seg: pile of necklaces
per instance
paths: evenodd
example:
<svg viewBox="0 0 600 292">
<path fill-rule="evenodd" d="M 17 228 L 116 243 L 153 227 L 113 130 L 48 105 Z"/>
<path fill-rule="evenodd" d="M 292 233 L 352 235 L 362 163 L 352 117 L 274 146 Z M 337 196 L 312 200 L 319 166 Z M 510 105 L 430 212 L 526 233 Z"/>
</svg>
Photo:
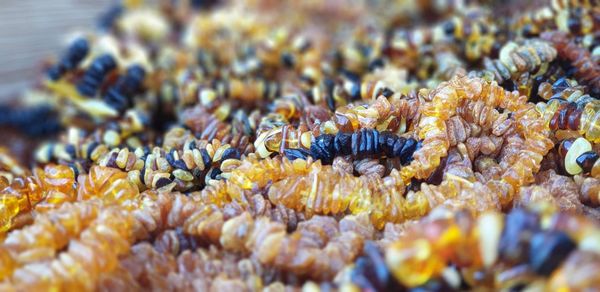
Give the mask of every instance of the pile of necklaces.
<svg viewBox="0 0 600 292">
<path fill-rule="evenodd" d="M 600 287 L 600 4 L 596 0 L 510 1 L 399 1 L 350 0 L 302 1 L 250 0 L 233 1 L 163 0 L 150 2 L 127 0 L 107 9 L 93 29 L 71 34 L 60 53 L 46 61 L 35 86 L 10 103 L 0 105 L 0 127 L 11 132 L 0 149 L 0 291 L 442 291 L 465 290 L 592 291 Z M 14 136 L 25 137 L 29 143 L 17 143 Z"/>
</svg>

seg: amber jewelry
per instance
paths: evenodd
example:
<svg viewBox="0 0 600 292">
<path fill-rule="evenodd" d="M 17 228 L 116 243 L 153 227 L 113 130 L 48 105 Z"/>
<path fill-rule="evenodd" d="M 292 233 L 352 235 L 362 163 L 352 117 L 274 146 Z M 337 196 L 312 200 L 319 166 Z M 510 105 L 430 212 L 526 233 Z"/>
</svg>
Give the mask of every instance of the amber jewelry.
<svg viewBox="0 0 600 292">
<path fill-rule="evenodd" d="M 0 234 L 12 229 L 13 219 L 20 214 L 33 210 L 37 204 L 45 201 L 48 202 L 60 203 L 74 200 L 75 196 L 75 191 L 74 187 L 75 179 L 74 173 L 71 168 L 61 165 L 49 165 L 42 169 L 35 169 L 33 176 L 19 177 L 14 178 L 10 184 L 4 186 L 0 192 L 0 196 L 2 204 L 0 215 Z"/>
<path fill-rule="evenodd" d="M 471 285 L 494 287 L 500 289 L 509 287 L 516 281 L 528 282 L 538 278 L 546 279 L 537 285 L 541 288 L 545 287 L 553 289 L 583 287 L 597 282 L 590 276 L 577 283 L 569 281 L 564 273 L 574 268 L 573 261 L 582 262 L 581 254 L 597 255 L 585 245 L 577 245 L 589 241 L 598 233 L 598 228 L 591 220 L 572 215 L 557 213 L 546 214 L 516 209 L 505 216 L 500 213 L 486 213 L 475 219 L 468 215 L 459 213 L 449 218 L 426 220 L 408 229 L 404 235 L 385 249 L 385 260 L 390 270 L 397 280 L 408 286 L 416 286 L 424 283 L 430 279 L 440 277 L 449 261 L 461 268 L 462 278 Z M 484 272 L 489 269 L 494 269 L 500 281 L 488 282 L 484 279 L 476 279 L 475 274 L 479 271 Z M 429 256 L 421 258 L 414 257 L 417 251 L 427 252 Z M 579 229 L 567 229 L 566 224 L 575 224 Z M 547 220 L 550 224 L 543 225 L 541 220 Z M 414 269 L 413 265 L 428 268 Z M 502 268 L 497 268 L 500 263 L 504 264 Z M 445 238 L 443 242 L 436 241 L 441 238 Z"/>
<path fill-rule="evenodd" d="M 87 39 L 83 38 L 79 38 L 72 42 L 66 52 L 60 60 L 49 69 L 47 73 L 49 78 L 55 81 L 61 78 L 65 74 L 74 69 L 80 64 L 89 52 L 89 44 Z"/>
<path fill-rule="evenodd" d="M 133 216 L 115 207 L 109 207 L 97 212 L 98 216 L 91 221 L 89 225 L 76 232 L 80 234 L 79 238 L 64 237 L 59 239 L 63 246 L 68 246 L 59 258 L 52 255 L 49 261 L 45 261 L 41 264 L 34 263 L 27 263 L 8 274 L 4 274 L 7 279 L 1 285 L 27 290 L 36 288 L 45 289 L 58 289 L 62 287 L 70 287 L 80 289 L 92 289 L 101 275 L 112 271 L 115 267 L 119 257 L 129 252 L 132 230 L 134 226 Z M 32 278 L 28 277 L 32 267 L 36 267 L 39 275 Z M 78 267 L 77 272 L 63 273 L 74 265 Z M 83 256 L 87 252 L 92 252 L 95 256 Z M 97 262 L 97 258 L 102 258 L 103 262 Z M 41 274 L 50 275 L 50 277 L 42 277 Z M 49 240 L 55 240 L 51 236 Z"/>
<path fill-rule="evenodd" d="M 76 127 L 72 127 L 68 129 L 66 134 L 61 137 L 60 141 L 56 142 L 47 142 L 40 145 L 36 151 L 36 161 L 43 164 L 59 160 L 71 162 L 81 159 L 96 161 L 104 154 L 114 147 L 125 146 L 132 148 L 141 147 L 147 138 L 143 136 L 145 130 L 147 130 L 150 122 L 146 114 L 137 110 L 129 110 L 118 120 L 97 129 L 90 133 L 88 133 L 83 129 Z"/>
<path fill-rule="evenodd" d="M 547 40 L 554 45 L 558 53 L 559 57 L 564 59 L 572 64 L 576 68 L 575 75 L 579 82 L 589 86 L 590 93 L 597 96 L 600 92 L 600 66 L 592 60 L 588 50 L 577 45 L 576 43 L 569 39 L 566 33 L 557 31 L 553 32 L 549 32 L 542 34 L 542 38 Z"/>
<path fill-rule="evenodd" d="M 417 128 L 417 135 L 422 141 L 422 148 L 415 152 L 413 162 L 399 172 L 401 180 L 399 182 L 409 183 L 411 178 L 426 179 L 440 163 L 440 159 L 446 155 L 449 147 L 448 133 L 446 129 L 445 121 L 456 115 L 456 109 L 459 105 L 460 100 L 464 99 L 481 100 L 488 106 L 501 107 L 514 112 L 521 111 L 526 107 L 526 97 L 519 96 L 518 92 L 508 92 L 494 82 L 489 83 L 481 79 L 462 77 L 456 77 L 449 82 L 440 84 L 437 88 L 429 93 L 430 101 L 423 104 L 419 124 Z"/>
<path fill-rule="evenodd" d="M 556 58 L 557 53 L 553 46 L 547 42 L 537 39 L 531 39 L 521 45 L 511 42 L 504 45 L 500 50 L 498 59 L 491 60 L 485 57 L 483 61 L 485 70 L 479 71 L 471 71 L 468 76 L 478 76 L 483 78 L 487 77 L 498 82 L 500 84 L 507 80 L 514 79 L 518 79 L 517 77 L 526 73 L 533 73 L 540 74 L 536 71 L 544 70 L 545 67 Z"/>
<path fill-rule="evenodd" d="M 600 118 L 597 86 L 599 12 L 594 1 L 559 0 L 531 3 L 490 3 L 486 1 L 370 1 L 366 0 L 282 1 L 263 0 L 241 1 L 160 1 L 155 5 L 138 0 L 125 0 L 112 6 L 100 22 L 101 33 L 88 32 L 72 41 L 63 54 L 40 65 L 44 71 L 33 91 L 0 107 L 0 130 L 11 149 L 23 151 L 25 162 L 0 148 L 0 291 L 139 291 L 321 291 L 588 290 L 598 286 L 600 202 Z"/>
</svg>

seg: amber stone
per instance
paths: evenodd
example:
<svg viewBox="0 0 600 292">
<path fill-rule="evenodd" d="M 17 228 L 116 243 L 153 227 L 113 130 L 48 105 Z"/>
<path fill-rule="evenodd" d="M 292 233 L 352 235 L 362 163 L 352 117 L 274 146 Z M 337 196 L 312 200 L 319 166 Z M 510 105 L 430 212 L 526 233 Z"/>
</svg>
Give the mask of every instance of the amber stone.
<svg viewBox="0 0 600 292">
<path fill-rule="evenodd" d="M 580 155 L 576 160 L 577 164 L 582 168 L 584 173 L 589 173 L 597 160 L 599 159 L 599 155 L 595 152 L 593 151 L 589 151 Z"/>
</svg>

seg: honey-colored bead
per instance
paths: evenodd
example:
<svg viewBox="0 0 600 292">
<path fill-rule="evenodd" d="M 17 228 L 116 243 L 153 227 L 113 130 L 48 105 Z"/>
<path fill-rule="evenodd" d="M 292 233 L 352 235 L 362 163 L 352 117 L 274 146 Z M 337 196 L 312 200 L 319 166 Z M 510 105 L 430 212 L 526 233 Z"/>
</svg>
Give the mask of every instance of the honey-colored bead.
<svg viewBox="0 0 600 292">
<path fill-rule="evenodd" d="M 395 277 L 403 284 L 410 287 L 421 285 L 436 275 L 442 272 L 445 267 L 445 263 L 443 259 L 438 257 L 431 244 L 425 240 L 416 240 L 405 243 L 401 242 L 396 242 L 386 250 L 386 263 L 390 268 Z"/>
</svg>

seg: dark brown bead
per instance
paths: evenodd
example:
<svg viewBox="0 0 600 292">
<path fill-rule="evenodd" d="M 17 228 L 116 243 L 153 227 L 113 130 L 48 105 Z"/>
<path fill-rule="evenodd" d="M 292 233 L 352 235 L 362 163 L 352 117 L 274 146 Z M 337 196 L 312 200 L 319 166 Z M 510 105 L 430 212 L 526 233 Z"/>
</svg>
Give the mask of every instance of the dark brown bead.
<svg viewBox="0 0 600 292">
<path fill-rule="evenodd" d="M 570 103 L 560 110 L 560 112 L 558 122 L 558 129 L 565 130 L 567 129 L 569 118 L 573 111 L 576 110 L 576 106 L 574 103 Z"/>
<path fill-rule="evenodd" d="M 568 121 L 568 129 L 573 130 L 579 130 L 580 122 L 583 111 L 582 109 L 576 109 L 576 110 L 572 112 L 569 116 Z"/>
<path fill-rule="evenodd" d="M 116 152 L 112 152 L 106 164 L 107 167 L 115 168 L 119 168 L 117 164 L 116 165 L 116 160 L 118 156 L 118 153 Z"/>
<path fill-rule="evenodd" d="M 559 121 L 561 112 L 564 107 L 564 105 L 561 105 L 555 113 L 551 119 L 549 125 L 550 129 L 555 131 L 559 129 Z"/>
<path fill-rule="evenodd" d="M 589 151 L 582 154 L 578 157 L 577 156 L 576 162 L 583 170 L 586 173 L 590 172 L 595 162 L 598 160 L 599 156 L 596 152 L 593 151 Z"/>
<path fill-rule="evenodd" d="M 558 151 L 559 156 L 560 154 L 561 159 L 564 159 L 574 140 L 572 139 L 566 139 L 568 140 L 563 140 L 559 146 Z"/>
</svg>

